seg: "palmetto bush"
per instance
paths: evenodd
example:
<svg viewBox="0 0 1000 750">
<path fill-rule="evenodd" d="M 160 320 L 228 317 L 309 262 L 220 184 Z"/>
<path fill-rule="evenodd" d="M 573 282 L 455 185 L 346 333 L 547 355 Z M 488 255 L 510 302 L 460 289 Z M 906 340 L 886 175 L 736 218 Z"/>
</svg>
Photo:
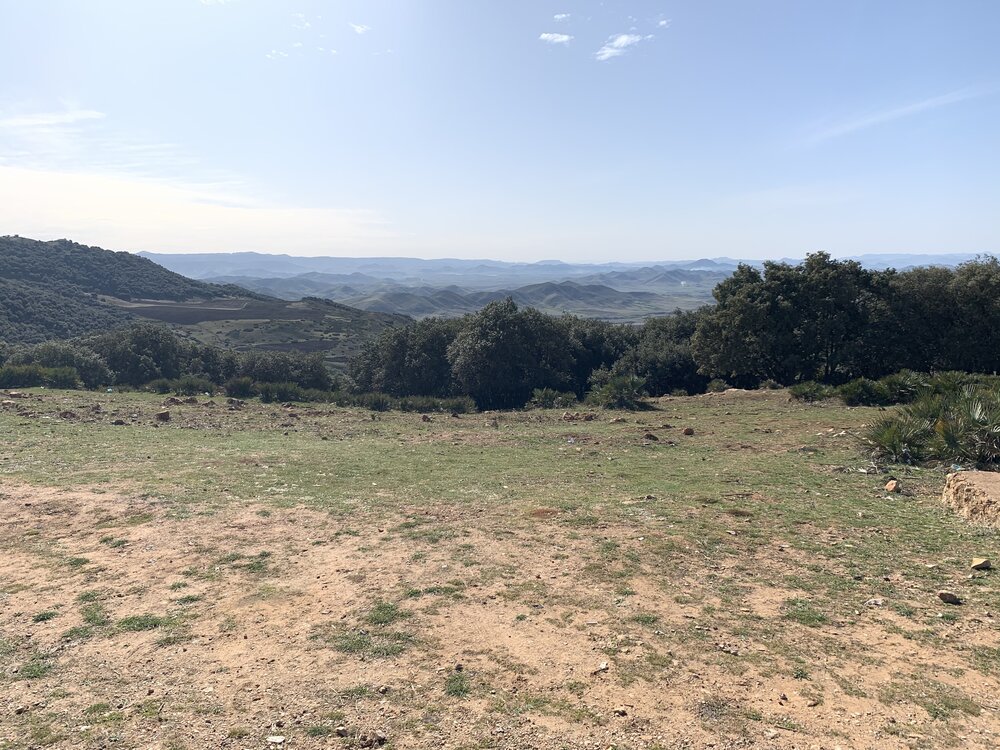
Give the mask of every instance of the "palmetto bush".
<svg viewBox="0 0 1000 750">
<path fill-rule="evenodd" d="M 1000 388 L 994 385 L 956 384 L 940 393 L 927 392 L 912 403 L 878 419 L 868 427 L 863 437 L 872 447 L 877 457 L 894 462 L 913 463 L 924 461 L 956 462 L 990 468 L 1000 464 Z"/>
</svg>

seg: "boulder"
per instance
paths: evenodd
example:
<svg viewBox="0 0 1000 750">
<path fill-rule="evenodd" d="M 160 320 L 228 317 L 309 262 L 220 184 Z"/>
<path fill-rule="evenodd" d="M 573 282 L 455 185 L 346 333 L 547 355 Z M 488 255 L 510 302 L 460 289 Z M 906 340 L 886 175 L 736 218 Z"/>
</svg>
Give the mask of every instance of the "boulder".
<svg viewBox="0 0 1000 750">
<path fill-rule="evenodd" d="M 688 436 L 692 436 L 696 433 L 693 427 L 685 427 L 683 430 L 683 435 Z"/>
<path fill-rule="evenodd" d="M 160 422 L 169 422 L 171 418 L 171 414 L 169 410 L 163 409 L 155 414 L 155 419 Z"/>
</svg>

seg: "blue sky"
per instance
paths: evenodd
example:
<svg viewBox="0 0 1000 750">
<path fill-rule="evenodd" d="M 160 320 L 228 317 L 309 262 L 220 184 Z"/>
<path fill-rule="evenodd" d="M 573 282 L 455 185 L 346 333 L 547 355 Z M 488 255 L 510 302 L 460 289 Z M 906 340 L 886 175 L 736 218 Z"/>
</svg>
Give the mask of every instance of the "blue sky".
<svg viewBox="0 0 1000 750">
<path fill-rule="evenodd" d="M 796 257 L 820 248 L 841 255 L 869 252 L 1000 252 L 1000 2 L 907 0 L 618 2 L 550 2 L 546 0 L 86 0 L 0 0 L 0 216 L 0 232 L 43 238 L 67 237 L 115 249 L 187 252 L 250 250 L 308 255 L 389 255 L 527 260 L 653 260 L 709 256 Z"/>
</svg>

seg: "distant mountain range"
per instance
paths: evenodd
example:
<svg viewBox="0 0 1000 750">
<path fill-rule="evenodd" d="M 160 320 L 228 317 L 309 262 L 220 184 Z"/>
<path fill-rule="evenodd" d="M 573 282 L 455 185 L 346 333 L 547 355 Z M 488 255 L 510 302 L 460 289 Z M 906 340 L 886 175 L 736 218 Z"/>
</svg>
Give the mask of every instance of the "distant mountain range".
<svg viewBox="0 0 1000 750">
<path fill-rule="evenodd" d="M 760 268 L 764 262 L 723 257 L 649 264 L 616 262 L 600 264 L 582 264 L 548 260 L 535 263 L 450 259 L 303 257 L 249 253 L 178 255 L 142 254 L 146 257 L 190 277 L 239 286 L 282 299 L 295 300 L 310 296 L 333 300 L 365 310 L 403 314 L 414 317 L 463 315 L 477 310 L 492 301 L 510 296 L 520 304 L 552 314 L 568 313 L 614 321 L 636 321 L 682 309 L 690 309 L 713 303 L 711 291 L 743 262 Z M 970 254 L 936 255 L 877 254 L 854 258 L 869 268 L 908 268 L 918 265 L 955 265 L 975 257 Z"/>
</svg>

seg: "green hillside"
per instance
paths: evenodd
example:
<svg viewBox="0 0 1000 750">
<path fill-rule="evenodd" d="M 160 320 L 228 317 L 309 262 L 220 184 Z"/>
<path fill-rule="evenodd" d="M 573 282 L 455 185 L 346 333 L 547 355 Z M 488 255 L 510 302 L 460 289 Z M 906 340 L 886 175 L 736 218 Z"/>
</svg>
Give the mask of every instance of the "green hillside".
<svg viewBox="0 0 1000 750">
<path fill-rule="evenodd" d="M 268 297 L 236 286 L 212 284 L 189 279 L 132 253 L 114 252 L 65 240 L 45 242 L 14 236 L 0 237 L 0 342 L 23 344 L 82 336 L 140 320 L 160 321 L 191 341 L 228 347 L 244 351 L 255 349 L 321 352 L 329 365 L 342 366 L 358 349 L 384 329 L 410 321 L 403 316 L 364 311 L 324 300 L 310 299 L 293 302 Z"/>
</svg>

